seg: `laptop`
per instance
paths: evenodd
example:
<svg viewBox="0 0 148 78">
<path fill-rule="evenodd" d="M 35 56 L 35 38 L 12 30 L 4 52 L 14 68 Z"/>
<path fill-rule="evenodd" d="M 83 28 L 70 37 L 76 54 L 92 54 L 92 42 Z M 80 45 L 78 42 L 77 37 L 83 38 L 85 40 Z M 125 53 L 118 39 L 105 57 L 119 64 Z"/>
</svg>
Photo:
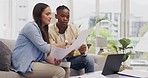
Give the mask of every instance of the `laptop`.
<svg viewBox="0 0 148 78">
<path fill-rule="evenodd" d="M 104 75 L 117 74 L 120 68 L 122 61 L 122 60 L 124 56 L 124 54 L 112 54 L 108 55 L 108 56 L 105 63 L 102 73 Z"/>
</svg>

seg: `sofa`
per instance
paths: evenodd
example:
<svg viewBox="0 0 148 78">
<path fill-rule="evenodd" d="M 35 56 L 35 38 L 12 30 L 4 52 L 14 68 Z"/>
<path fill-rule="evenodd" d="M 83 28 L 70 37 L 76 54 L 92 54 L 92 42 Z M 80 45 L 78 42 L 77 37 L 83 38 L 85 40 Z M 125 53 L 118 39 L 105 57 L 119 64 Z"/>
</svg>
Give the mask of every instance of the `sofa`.
<svg viewBox="0 0 148 78">
<path fill-rule="evenodd" d="M 88 55 L 93 57 L 95 62 L 94 66 L 95 64 L 95 71 L 101 71 L 103 69 L 106 58 L 105 56 L 92 54 L 88 54 Z M 19 74 L 14 72 L 10 70 L 11 71 L 0 71 L 0 78 L 25 78 L 23 76 L 19 75 Z M 12 52 L 14 48 L 15 44 L 15 40 L 3 39 L 0 38 L 0 42 L 1 40 L 11 51 Z M 71 70 L 67 72 L 71 73 L 70 74 L 70 76 L 75 76 L 84 74 L 84 69 L 77 71 L 73 69 L 69 69 Z"/>
</svg>

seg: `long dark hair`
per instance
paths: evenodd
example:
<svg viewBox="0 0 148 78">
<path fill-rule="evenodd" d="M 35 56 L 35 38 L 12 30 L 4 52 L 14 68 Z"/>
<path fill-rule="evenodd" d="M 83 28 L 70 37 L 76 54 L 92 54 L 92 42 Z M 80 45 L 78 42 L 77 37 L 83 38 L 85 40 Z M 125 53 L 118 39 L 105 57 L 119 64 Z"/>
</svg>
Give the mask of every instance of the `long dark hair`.
<svg viewBox="0 0 148 78">
<path fill-rule="evenodd" d="M 33 10 L 33 17 L 35 22 L 36 22 L 40 29 L 42 34 L 42 36 L 45 42 L 49 43 L 49 38 L 48 29 L 48 25 L 47 25 L 43 27 L 41 26 L 42 24 L 42 19 L 41 15 L 45 8 L 50 7 L 46 4 L 42 3 L 37 3 L 39 4 L 36 4 Z"/>
</svg>

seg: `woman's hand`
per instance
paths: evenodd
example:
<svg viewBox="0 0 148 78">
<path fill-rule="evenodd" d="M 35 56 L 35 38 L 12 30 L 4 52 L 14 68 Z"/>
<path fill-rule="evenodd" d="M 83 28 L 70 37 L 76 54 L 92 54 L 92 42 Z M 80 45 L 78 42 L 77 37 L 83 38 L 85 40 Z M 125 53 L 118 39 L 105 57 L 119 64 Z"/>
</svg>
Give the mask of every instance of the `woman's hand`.
<svg viewBox="0 0 148 78">
<path fill-rule="evenodd" d="M 85 44 L 82 44 L 78 50 L 79 50 L 81 54 L 85 54 L 86 53 L 87 47 Z"/>
<path fill-rule="evenodd" d="M 57 60 L 55 57 L 54 59 L 54 65 L 61 65 L 59 64 L 63 61 L 61 60 Z"/>
<path fill-rule="evenodd" d="M 48 63 L 56 65 L 61 65 L 59 64 L 63 61 L 61 60 L 56 60 L 58 59 L 51 57 L 49 54 L 46 59 L 46 60 Z"/>
</svg>

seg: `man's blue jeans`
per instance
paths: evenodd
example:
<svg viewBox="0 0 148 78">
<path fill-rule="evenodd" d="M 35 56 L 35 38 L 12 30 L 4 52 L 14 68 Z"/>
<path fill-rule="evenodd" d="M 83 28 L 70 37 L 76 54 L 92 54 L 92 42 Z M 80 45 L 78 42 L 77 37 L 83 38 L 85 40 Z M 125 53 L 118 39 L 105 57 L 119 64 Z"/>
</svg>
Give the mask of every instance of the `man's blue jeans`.
<svg viewBox="0 0 148 78">
<path fill-rule="evenodd" d="M 94 62 L 93 58 L 87 55 L 86 56 L 80 55 L 81 56 L 70 57 L 72 58 L 67 58 L 65 59 L 69 62 L 71 62 L 71 68 L 76 70 L 80 70 L 84 68 L 85 69 L 85 73 L 94 72 Z"/>
</svg>

